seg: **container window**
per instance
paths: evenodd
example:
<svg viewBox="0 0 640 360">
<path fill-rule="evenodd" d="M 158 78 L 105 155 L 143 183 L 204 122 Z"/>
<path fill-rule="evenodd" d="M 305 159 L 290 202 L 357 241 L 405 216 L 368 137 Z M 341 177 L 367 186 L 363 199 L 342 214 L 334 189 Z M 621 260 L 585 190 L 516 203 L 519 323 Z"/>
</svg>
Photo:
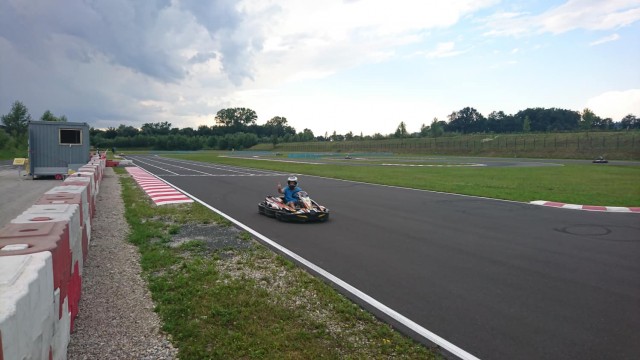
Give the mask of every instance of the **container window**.
<svg viewBox="0 0 640 360">
<path fill-rule="evenodd" d="M 82 145 L 82 129 L 60 129 L 60 144 L 69 145 Z"/>
</svg>

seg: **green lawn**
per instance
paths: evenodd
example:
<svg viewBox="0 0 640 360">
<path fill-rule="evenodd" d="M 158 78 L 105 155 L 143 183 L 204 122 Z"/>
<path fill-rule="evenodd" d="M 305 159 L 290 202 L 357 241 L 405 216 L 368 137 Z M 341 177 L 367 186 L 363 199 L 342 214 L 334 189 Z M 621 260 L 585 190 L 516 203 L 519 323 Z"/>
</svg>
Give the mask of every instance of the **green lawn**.
<svg viewBox="0 0 640 360">
<path fill-rule="evenodd" d="M 281 143 L 276 145 L 263 143 L 255 146 L 250 150 L 260 150 L 288 152 L 296 151 L 301 152 L 387 152 L 411 154 L 426 154 L 488 156 L 511 157 L 591 159 L 603 155 L 610 159 L 640 159 L 640 131 L 594 131 L 593 132 L 555 133 L 486 134 L 453 135 L 436 138 L 418 138 L 340 141 L 317 141 L 302 143 Z"/>
<path fill-rule="evenodd" d="M 265 169 L 381 184 L 518 201 L 545 200 L 588 205 L 623 206 L 640 206 L 640 166 L 621 166 L 585 164 L 567 164 L 563 166 L 545 167 L 453 167 L 449 168 L 431 167 L 404 167 L 321 165 L 300 164 L 219 157 L 220 152 L 203 152 L 188 154 L 174 154 L 169 157 Z"/>
</svg>

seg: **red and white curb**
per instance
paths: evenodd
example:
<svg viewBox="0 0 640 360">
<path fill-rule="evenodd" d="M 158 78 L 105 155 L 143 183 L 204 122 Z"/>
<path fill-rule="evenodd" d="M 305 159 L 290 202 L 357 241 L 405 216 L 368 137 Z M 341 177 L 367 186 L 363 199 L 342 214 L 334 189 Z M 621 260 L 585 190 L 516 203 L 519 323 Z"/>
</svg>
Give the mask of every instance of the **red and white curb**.
<svg viewBox="0 0 640 360">
<path fill-rule="evenodd" d="M 126 167 L 126 169 L 129 173 L 156 205 L 183 203 L 191 203 L 193 200 L 171 186 L 142 169 L 138 167 Z"/>
<path fill-rule="evenodd" d="M 552 207 L 566 209 L 579 210 L 592 211 L 607 212 L 630 213 L 640 213 L 640 207 L 618 207 L 606 206 L 584 205 L 570 204 L 540 200 L 536 201 L 531 201 L 530 204 Z"/>
</svg>

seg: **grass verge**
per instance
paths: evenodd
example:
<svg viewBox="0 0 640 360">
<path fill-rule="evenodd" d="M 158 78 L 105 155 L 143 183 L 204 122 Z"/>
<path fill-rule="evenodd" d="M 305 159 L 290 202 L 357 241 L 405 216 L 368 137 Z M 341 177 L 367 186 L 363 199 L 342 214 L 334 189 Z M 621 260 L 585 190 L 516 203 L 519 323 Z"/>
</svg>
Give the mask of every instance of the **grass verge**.
<svg viewBox="0 0 640 360">
<path fill-rule="evenodd" d="M 332 288 L 253 240 L 249 235 L 230 226 L 227 222 L 198 203 L 157 207 L 153 205 L 132 180 L 117 168 L 122 186 L 126 217 L 131 229 L 129 240 L 140 248 L 142 272 L 147 277 L 156 308 L 164 323 L 163 329 L 170 334 L 181 359 L 286 359 L 337 358 L 344 359 L 395 358 L 425 359 L 440 358 L 437 354 L 395 331 L 338 293 Z"/>
<path fill-rule="evenodd" d="M 215 152 L 203 152 L 199 153 L 169 155 L 175 158 L 185 159 L 312 175 L 322 176 L 355 181 L 453 193 L 527 202 L 535 200 L 545 200 L 588 205 L 621 206 L 640 206 L 640 187 L 638 183 L 640 176 L 640 166 L 606 166 L 590 164 L 569 164 L 559 167 L 453 167 L 449 168 L 427 167 L 390 167 L 374 166 L 318 165 L 263 161 L 221 157 Z"/>
</svg>

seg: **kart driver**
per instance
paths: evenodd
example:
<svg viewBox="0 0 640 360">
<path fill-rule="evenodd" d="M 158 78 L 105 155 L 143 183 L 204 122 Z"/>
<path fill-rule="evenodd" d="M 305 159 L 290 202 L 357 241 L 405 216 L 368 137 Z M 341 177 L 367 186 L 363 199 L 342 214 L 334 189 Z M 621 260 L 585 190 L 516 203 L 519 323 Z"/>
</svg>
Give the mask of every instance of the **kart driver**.
<svg viewBox="0 0 640 360">
<path fill-rule="evenodd" d="M 298 203 L 297 193 L 303 190 L 297 186 L 298 180 L 296 176 L 290 176 L 287 180 L 288 185 L 284 190 L 279 182 L 278 187 L 278 193 L 284 194 L 284 201 L 287 205 L 295 208 Z"/>
</svg>

